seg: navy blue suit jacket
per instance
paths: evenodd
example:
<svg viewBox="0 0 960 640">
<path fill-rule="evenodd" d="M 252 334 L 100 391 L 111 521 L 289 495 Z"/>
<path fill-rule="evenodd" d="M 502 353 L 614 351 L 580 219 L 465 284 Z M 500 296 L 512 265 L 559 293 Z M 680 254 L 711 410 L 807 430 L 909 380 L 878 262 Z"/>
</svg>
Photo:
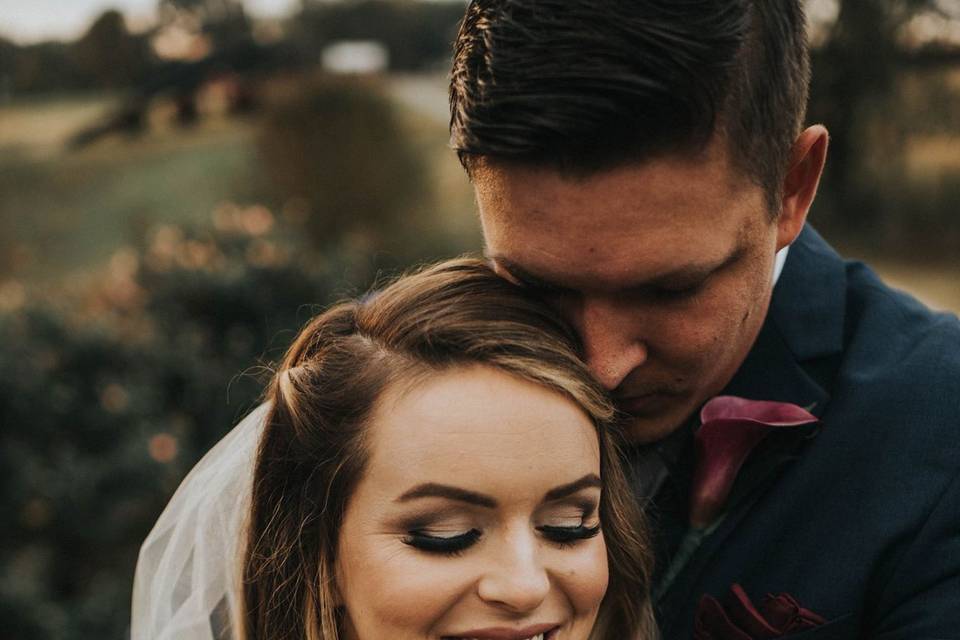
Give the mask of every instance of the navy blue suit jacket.
<svg viewBox="0 0 960 640">
<path fill-rule="evenodd" d="M 912 640 L 960 638 L 960 323 L 954 315 L 934 313 L 910 297 L 884 285 L 866 265 L 842 260 L 809 226 L 792 246 L 759 338 L 725 393 L 757 399 L 785 401 L 812 408 L 823 424 L 815 438 L 801 440 L 788 452 L 755 452 L 746 496 L 700 548 L 659 601 L 657 610 L 663 636 L 669 640 L 691 638 L 697 604 L 704 593 L 720 597 L 738 582 L 755 602 L 768 593 L 789 593 L 807 608 L 828 619 L 827 625 L 793 636 L 799 640 L 855 639 Z"/>
</svg>

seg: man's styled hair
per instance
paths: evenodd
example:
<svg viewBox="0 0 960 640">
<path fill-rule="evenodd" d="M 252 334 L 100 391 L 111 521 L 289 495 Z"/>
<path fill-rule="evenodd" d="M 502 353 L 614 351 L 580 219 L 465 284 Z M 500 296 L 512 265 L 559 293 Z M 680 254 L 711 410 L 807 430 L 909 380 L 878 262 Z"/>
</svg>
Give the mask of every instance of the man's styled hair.
<svg viewBox="0 0 960 640">
<path fill-rule="evenodd" d="M 451 142 L 469 174 L 480 159 L 546 166 L 567 173 L 583 175 L 669 153 L 697 153 L 718 133 L 725 138 L 734 165 L 765 190 L 772 212 L 779 212 L 780 190 L 792 147 L 805 119 L 809 80 L 809 58 L 803 0 L 471 0 L 456 41 L 450 88 Z"/>
</svg>

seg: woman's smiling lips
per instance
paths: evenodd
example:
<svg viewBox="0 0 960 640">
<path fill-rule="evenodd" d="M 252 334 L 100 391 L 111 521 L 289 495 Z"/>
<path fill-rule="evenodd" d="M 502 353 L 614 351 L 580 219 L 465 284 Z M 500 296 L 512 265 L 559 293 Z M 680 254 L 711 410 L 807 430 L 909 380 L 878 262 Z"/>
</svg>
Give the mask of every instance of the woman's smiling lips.
<svg viewBox="0 0 960 640">
<path fill-rule="evenodd" d="M 448 636 L 443 636 L 443 640 L 554 640 L 559 629 L 559 624 L 552 623 L 535 625 L 519 629 L 505 628 L 501 627 L 472 630 Z"/>
</svg>

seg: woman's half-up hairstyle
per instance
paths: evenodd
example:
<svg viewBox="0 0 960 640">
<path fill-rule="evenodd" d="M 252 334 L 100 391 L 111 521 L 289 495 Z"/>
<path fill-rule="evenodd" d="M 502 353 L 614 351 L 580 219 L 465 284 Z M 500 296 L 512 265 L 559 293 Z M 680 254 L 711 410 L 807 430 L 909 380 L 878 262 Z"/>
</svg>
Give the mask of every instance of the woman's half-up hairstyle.
<svg viewBox="0 0 960 640">
<path fill-rule="evenodd" d="M 600 514 L 609 557 L 610 587 L 601 607 L 595 639 L 653 638 L 649 603 L 644 599 L 649 587 L 649 555 L 647 537 L 618 461 L 612 430 L 615 412 L 606 395 L 580 363 L 576 336 L 547 306 L 499 277 L 481 260 L 465 258 L 445 262 L 406 276 L 361 300 L 339 303 L 310 321 L 289 349 L 266 394 L 270 407 L 258 452 L 242 566 L 244 612 L 240 624 L 244 640 L 340 640 L 341 613 L 334 578 L 339 530 L 350 498 L 362 474 L 367 457 L 366 426 L 379 398 L 392 383 L 406 384 L 452 368 L 476 365 L 490 366 L 563 393 L 577 403 L 596 425 L 601 453 L 602 492 Z"/>
</svg>

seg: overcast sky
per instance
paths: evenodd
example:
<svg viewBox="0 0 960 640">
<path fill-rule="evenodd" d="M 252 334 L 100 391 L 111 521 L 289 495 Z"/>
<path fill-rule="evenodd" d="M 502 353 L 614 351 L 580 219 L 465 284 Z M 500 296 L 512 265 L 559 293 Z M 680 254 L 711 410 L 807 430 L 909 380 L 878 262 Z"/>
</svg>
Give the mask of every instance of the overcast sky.
<svg viewBox="0 0 960 640">
<path fill-rule="evenodd" d="M 98 15 L 110 8 L 118 9 L 126 15 L 131 27 L 149 23 L 158 4 L 158 0 L 0 0 L 0 36 L 22 43 L 48 39 L 72 39 L 84 31 Z M 245 0 L 244 4 L 251 15 L 266 16 L 284 15 L 298 4 L 297 0 Z"/>
</svg>

